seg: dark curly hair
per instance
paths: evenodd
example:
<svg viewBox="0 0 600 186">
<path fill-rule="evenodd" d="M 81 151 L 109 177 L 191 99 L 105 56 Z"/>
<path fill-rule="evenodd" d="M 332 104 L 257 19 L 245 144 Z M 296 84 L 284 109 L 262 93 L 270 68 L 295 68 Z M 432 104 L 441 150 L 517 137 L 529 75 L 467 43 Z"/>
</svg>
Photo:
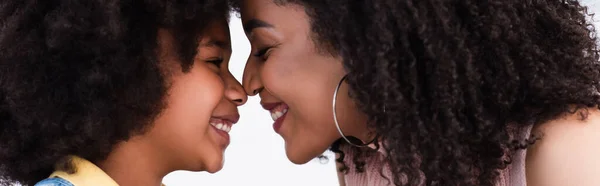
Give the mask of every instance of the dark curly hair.
<svg viewBox="0 0 600 186">
<path fill-rule="evenodd" d="M 10 185 L 17 181 L 24 185 L 32 185 L 50 175 L 56 162 L 66 162 L 65 157 L 76 155 L 94 162 L 104 160 L 115 144 L 141 132 L 149 126 L 165 105 L 163 100 L 168 87 L 164 71 L 159 66 L 157 35 L 158 29 L 163 28 L 170 30 L 176 39 L 175 47 L 184 72 L 191 68 L 201 32 L 209 21 L 222 18 L 230 13 L 227 3 L 219 0 L 146 0 L 142 1 L 122 0 L 85 1 L 71 0 L 2 0 L 0 4 L 0 185 Z M 71 171 L 67 163 L 58 166 Z"/>
<path fill-rule="evenodd" d="M 278 4 L 293 3 L 303 6 L 310 18 L 315 43 L 329 53 L 342 57 L 344 66 L 348 73 L 347 81 L 351 89 L 350 93 L 365 113 L 370 116 L 371 126 L 381 137 L 382 146 L 387 154 L 385 162 L 390 166 L 395 185 L 494 185 L 501 170 L 509 164 L 512 152 L 526 148 L 533 139 L 514 139 L 508 128 L 522 129 L 545 122 L 579 110 L 597 109 L 600 104 L 599 82 L 600 78 L 599 54 L 595 30 L 590 21 L 586 7 L 576 0 L 399 0 L 277 0 Z M 344 145 L 339 140 L 331 146 L 337 151 Z M 232 6 L 239 9 L 239 2 L 232 1 Z"/>
</svg>

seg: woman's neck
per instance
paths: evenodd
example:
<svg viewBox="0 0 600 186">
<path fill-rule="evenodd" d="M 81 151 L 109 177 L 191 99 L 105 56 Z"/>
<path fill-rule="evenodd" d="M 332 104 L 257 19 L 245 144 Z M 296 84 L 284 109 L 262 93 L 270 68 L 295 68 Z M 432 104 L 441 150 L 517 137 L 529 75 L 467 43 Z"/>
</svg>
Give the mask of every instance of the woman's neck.
<svg viewBox="0 0 600 186">
<path fill-rule="evenodd" d="M 338 120 L 343 131 L 345 135 L 349 136 L 353 136 L 357 138 L 366 143 L 372 141 L 376 136 L 376 132 L 369 128 L 368 124 L 368 116 L 364 113 L 360 111 L 356 104 L 355 100 L 349 97 L 348 90 L 348 85 L 345 83 L 340 86 L 339 92 L 341 92 L 338 96 L 337 101 L 336 112 Z"/>
</svg>

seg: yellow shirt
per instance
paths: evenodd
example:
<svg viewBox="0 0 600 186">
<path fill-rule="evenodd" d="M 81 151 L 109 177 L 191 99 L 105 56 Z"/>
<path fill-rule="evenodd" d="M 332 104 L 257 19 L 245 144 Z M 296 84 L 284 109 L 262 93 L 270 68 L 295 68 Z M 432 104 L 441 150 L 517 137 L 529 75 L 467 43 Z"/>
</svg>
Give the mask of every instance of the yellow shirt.
<svg viewBox="0 0 600 186">
<path fill-rule="evenodd" d="M 54 177 L 58 177 L 66 180 L 70 182 L 76 186 L 119 186 L 115 181 L 102 170 L 94 164 L 82 158 L 78 157 L 73 157 L 72 160 L 73 165 L 76 171 L 72 174 L 62 171 L 56 171 L 51 174 L 50 178 Z"/>
</svg>

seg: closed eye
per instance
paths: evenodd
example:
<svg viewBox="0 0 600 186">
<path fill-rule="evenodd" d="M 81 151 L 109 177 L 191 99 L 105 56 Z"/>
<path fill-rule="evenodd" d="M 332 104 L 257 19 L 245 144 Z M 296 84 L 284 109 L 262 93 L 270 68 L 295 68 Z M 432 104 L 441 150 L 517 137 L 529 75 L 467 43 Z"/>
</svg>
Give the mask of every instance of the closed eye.
<svg viewBox="0 0 600 186">
<path fill-rule="evenodd" d="M 274 47 L 264 47 L 266 48 L 261 49 L 257 52 L 254 54 L 252 55 L 254 56 L 262 59 L 263 61 L 267 61 L 267 60 L 269 56 L 270 50 Z"/>
<path fill-rule="evenodd" d="M 218 67 L 220 67 L 221 63 L 222 65 L 223 59 L 221 58 L 213 58 L 206 60 L 206 62 L 214 64 Z"/>
<path fill-rule="evenodd" d="M 270 48 L 271 47 L 266 47 L 262 49 L 258 51 L 258 52 L 254 54 L 254 56 L 259 57 L 263 57 Z"/>
</svg>

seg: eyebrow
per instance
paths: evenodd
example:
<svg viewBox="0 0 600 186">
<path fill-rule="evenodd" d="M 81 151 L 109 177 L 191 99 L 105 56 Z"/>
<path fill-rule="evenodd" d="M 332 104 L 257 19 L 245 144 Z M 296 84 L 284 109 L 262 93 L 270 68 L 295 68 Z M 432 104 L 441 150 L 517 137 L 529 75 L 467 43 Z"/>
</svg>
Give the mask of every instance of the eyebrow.
<svg viewBox="0 0 600 186">
<path fill-rule="evenodd" d="M 229 43 L 228 43 L 224 41 L 220 41 L 211 39 L 212 40 L 210 40 L 206 43 L 205 44 L 201 44 L 201 46 L 207 47 L 211 47 L 215 46 L 220 48 L 223 49 L 228 49 L 230 48 Z"/>
<path fill-rule="evenodd" d="M 253 19 L 248 21 L 243 25 L 245 33 L 248 34 L 252 32 L 253 30 L 253 29 L 265 27 L 267 28 L 271 28 L 274 26 L 264 21 L 256 19 Z"/>
</svg>

